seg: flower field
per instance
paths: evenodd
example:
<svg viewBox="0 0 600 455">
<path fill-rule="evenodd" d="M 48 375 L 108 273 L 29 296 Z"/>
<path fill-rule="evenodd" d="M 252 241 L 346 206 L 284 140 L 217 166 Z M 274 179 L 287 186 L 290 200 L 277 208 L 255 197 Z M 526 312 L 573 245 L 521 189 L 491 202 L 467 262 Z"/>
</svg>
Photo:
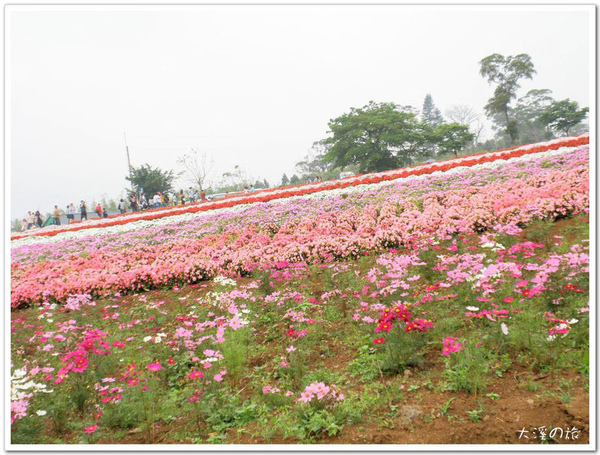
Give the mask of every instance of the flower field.
<svg viewBox="0 0 600 455">
<path fill-rule="evenodd" d="M 11 247 L 11 417 L 13 444 L 95 443 L 185 444 L 288 443 L 453 443 L 589 443 L 589 150 L 587 135 L 459 159 L 437 164 L 258 194 L 253 196 L 99 222 L 13 239 Z"/>
</svg>

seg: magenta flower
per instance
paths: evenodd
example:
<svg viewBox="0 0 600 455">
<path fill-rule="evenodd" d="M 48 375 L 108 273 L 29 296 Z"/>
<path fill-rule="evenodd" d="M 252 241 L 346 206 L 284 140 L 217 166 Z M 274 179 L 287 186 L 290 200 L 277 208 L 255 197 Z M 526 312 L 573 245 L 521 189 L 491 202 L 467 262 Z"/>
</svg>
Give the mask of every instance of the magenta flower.
<svg viewBox="0 0 600 455">
<path fill-rule="evenodd" d="M 200 379 L 204 378 L 204 376 L 203 372 L 195 370 L 193 370 L 188 374 L 189 379 L 193 380 L 196 379 Z"/>
<path fill-rule="evenodd" d="M 449 356 L 451 352 L 458 352 L 461 350 L 462 346 L 460 342 L 458 342 L 456 338 L 451 337 L 447 337 L 443 340 L 444 348 L 443 346 L 442 352 L 444 356 Z"/>
<path fill-rule="evenodd" d="M 157 361 L 156 363 L 152 363 L 147 365 L 148 370 L 152 372 L 154 372 L 158 371 L 162 369 L 162 367 Z"/>
</svg>

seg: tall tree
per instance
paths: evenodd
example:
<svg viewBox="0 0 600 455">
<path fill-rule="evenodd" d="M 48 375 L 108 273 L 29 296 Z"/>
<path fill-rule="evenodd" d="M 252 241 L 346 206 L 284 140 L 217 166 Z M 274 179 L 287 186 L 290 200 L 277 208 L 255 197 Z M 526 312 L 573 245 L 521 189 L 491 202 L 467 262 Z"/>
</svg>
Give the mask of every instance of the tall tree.
<svg viewBox="0 0 600 455">
<path fill-rule="evenodd" d="M 300 183 L 300 179 L 297 174 L 293 174 L 289 181 L 290 185 L 297 185 Z"/>
<path fill-rule="evenodd" d="M 394 168 L 413 163 L 415 159 L 427 154 L 422 145 L 428 141 L 427 133 L 432 129 L 427 123 L 418 120 L 416 114 L 392 103 L 376 103 L 372 101 L 367 105 L 361 108 L 351 108 L 350 112 L 331 120 L 328 125 L 332 135 L 323 141 L 329 148 L 323 159 L 335 168 L 357 163 L 360 172 L 380 171 Z"/>
<path fill-rule="evenodd" d="M 209 175 L 214 165 L 214 160 L 205 153 L 192 148 L 190 152 L 179 157 L 177 161 L 185 170 L 189 182 L 198 187 L 200 191 L 205 190 L 208 182 L 207 181 Z"/>
<path fill-rule="evenodd" d="M 290 182 L 289 183 L 289 179 L 285 173 L 284 173 L 282 177 L 281 184 L 281 186 L 288 186 Z"/>
<path fill-rule="evenodd" d="M 131 177 L 127 176 L 125 177 L 132 185 L 134 192 L 138 194 L 143 191 L 149 198 L 158 192 L 168 192 L 173 190 L 173 183 L 177 175 L 172 170 L 164 171 L 158 168 L 153 168 L 148 164 L 144 164 L 140 166 L 131 168 Z"/>
<path fill-rule="evenodd" d="M 427 123 L 434 129 L 440 125 L 444 122 L 442 115 L 439 109 L 434 105 L 431 93 L 425 96 L 422 111 L 422 119 Z"/>
<path fill-rule="evenodd" d="M 267 180 L 265 179 L 263 179 L 264 188 L 270 188 L 270 186 Z"/>
<path fill-rule="evenodd" d="M 568 136 L 572 128 L 582 122 L 587 116 L 589 109 L 588 107 L 580 109 L 578 103 L 569 99 L 558 101 L 556 101 L 546 107 L 540 117 L 541 122 L 558 132 Z"/>
<path fill-rule="evenodd" d="M 536 72 L 531 57 L 527 54 L 519 54 L 515 56 L 504 57 L 503 55 L 496 53 L 486 57 L 480 61 L 480 74 L 491 84 L 496 84 L 496 86 L 493 97 L 489 99 L 485 107 L 486 114 L 495 120 L 500 122 L 510 140 L 510 144 L 514 145 L 518 136 L 518 131 L 516 121 L 510 117 L 509 109 L 511 101 L 516 98 L 519 87 L 519 81 L 524 78 L 531 79 Z"/>
</svg>

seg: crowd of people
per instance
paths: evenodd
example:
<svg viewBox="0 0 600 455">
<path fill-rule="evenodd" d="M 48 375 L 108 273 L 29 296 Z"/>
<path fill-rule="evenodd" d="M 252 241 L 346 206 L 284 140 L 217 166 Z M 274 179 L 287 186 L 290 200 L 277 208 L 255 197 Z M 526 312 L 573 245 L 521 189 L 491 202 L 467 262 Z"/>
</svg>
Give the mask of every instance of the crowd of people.
<svg viewBox="0 0 600 455">
<path fill-rule="evenodd" d="M 188 203 L 203 202 L 207 201 L 205 191 L 199 191 L 191 187 L 187 191 L 181 190 L 177 193 L 169 193 L 157 192 L 153 197 L 147 197 L 143 191 L 138 195 L 133 194 L 128 198 L 127 203 L 124 199 L 120 199 L 117 207 L 120 214 L 128 213 L 128 211 L 135 212 L 156 208 L 180 205 L 184 205 Z M 22 220 L 21 225 L 21 231 L 27 231 L 32 229 L 41 228 L 50 224 L 57 225 L 61 225 L 61 210 L 56 204 L 49 217 L 45 219 L 43 215 L 38 211 L 29 211 L 27 217 Z M 69 203 L 63 213 L 66 213 L 67 223 L 73 222 L 77 213 L 74 203 Z M 79 206 L 79 211 L 80 221 L 88 220 L 88 208 L 86 203 L 83 199 Z M 93 210 L 98 218 L 108 218 L 107 207 L 103 207 L 99 202 Z"/>
<path fill-rule="evenodd" d="M 194 188 L 190 187 L 185 191 L 181 188 L 179 192 L 169 194 L 168 192 L 158 192 L 152 196 L 148 196 L 142 191 L 139 195 L 133 194 L 126 200 L 120 199 L 117 207 L 120 214 L 126 213 L 129 211 L 134 212 L 163 207 L 182 205 L 189 203 L 203 202 L 207 201 L 206 195 L 204 190 L 199 192 Z M 56 204 L 53 210 L 48 218 L 52 218 L 51 220 L 45 219 L 43 215 L 38 211 L 29 211 L 27 217 L 22 220 L 21 225 L 21 230 L 26 231 L 31 229 L 40 228 L 50 224 L 61 225 L 61 211 Z M 74 203 L 71 203 L 66 206 L 65 212 L 68 224 L 75 221 L 75 217 L 77 213 Z M 88 208 L 86 203 L 83 199 L 79 206 L 79 211 L 80 221 L 88 220 Z M 99 218 L 108 218 L 107 208 L 98 203 L 94 209 L 95 214 Z M 313 178 L 307 178 L 306 183 L 315 183 L 323 181 L 322 177 L 316 176 Z M 255 191 L 254 185 L 250 188 L 246 186 L 242 192 L 247 193 Z"/>
</svg>

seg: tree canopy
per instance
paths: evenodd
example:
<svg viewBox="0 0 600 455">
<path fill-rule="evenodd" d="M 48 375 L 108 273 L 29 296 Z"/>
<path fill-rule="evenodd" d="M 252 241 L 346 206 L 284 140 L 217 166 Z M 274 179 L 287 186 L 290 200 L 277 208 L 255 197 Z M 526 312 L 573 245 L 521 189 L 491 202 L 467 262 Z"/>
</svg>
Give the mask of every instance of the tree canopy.
<svg viewBox="0 0 600 455">
<path fill-rule="evenodd" d="M 436 140 L 438 144 L 440 153 L 451 153 L 455 156 L 469 144 L 475 136 L 475 134 L 470 132 L 467 125 L 456 123 L 447 123 L 439 126 L 435 129 Z"/>
<path fill-rule="evenodd" d="M 426 151 L 422 145 L 430 140 L 433 133 L 432 127 L 425 122 L 418 120 L 415 112 L 392 103 L 376 103 L 372 101 L 367 105 L 361 108 L 351 108 L 350 112 L 331 120 L 328 125 L 332 135 L 322 142 L 329 147 L 323 159 L 326 162 L 332 163 L 333 167 L 342 167 L 353 164 L 358 164 L 360 172 L 370 172 L 386 170 L 412 164 L 415 159 L 425 155 Z"/>
<path fill-rule="evenodd" d="M 144 164 L 140 166 L 131 168 L 131 177 L 127 176 L 126 180 L 130 181 L 136 194 L 143 192 L 148 196 L 153 196 L 158 192 L 167 192 L 172 191 L 174 182 L 176 175 L 172 170 L 164 171 L 158 168 L 153 168 L 148 164 Z"/>
<path fill-rule="evenodd" d="M 545 107 L 539 118 L 540 121 L 544 124 L 558 132 L 567 135 L 569 135 L 571 129 L 583 121 L 587 116 L 589 109 L 588 107 L 580 109 L 578 103 L 569 99 L 558 101 L 556 101 Z"/>
</svg>

